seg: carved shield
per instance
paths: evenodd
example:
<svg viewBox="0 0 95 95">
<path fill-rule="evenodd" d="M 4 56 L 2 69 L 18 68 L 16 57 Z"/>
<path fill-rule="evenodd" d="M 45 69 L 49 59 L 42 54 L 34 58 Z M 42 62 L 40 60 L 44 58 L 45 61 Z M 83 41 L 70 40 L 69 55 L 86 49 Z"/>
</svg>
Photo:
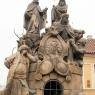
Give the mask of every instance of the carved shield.
<svg viewBox="0 0 95 95">
<path fill-rule="evenodd" d="M 65 64 L 64 63 L 66 62 L 62 61 L 62 64 L 59 60 L 60 60 L 60 57 L 63 61 L 64 56 L 67 56 L 68 52 L 68 46 L 66 42 L 65 44 L 65 42 L 59 35 L 55 36 L 50 35 L 46 35 L 42 40 L 40 44 L 39 53 L 41 56 L 43 60 L 42 64 L 40 66 L 40 73 L 44 75 L 44 74 L 48 74 L 53 71 L 54 68 L 55 70 L 58 74 L 65 75 L 67 72 L 67 68 Z"/>
<path fill-rule="evenodd" d="M 40 73 L 44 75 L 50 73 L 53 69 L 53 64 L 52 63 L 48 61 L 44 61 L 40 66 Z"/>
<path fill-rule="evenodd" d="M 63 63 L 59 62 L 61 63 L 57 63 L 55 66 L 55 71 L 59 74 L 65 76 L 68 74 L 69 70 L 68 66 L 66 66 L 65 62 Z"/>
<path fill-rule="evenodd" d="M 57 54 L 63 57 L 68 55 L 68 44 L 64 41 L 60 35 L 54 36 L 47 34 L 49 35 L 44 36 L 40 43 L 39 52 L 41 54 L 43 55 L 41 56 L 48 56 L 46 55 L 50 56 L 51 54 L 55 56 L 55 51 L 57 56 Z"/>
</svg>

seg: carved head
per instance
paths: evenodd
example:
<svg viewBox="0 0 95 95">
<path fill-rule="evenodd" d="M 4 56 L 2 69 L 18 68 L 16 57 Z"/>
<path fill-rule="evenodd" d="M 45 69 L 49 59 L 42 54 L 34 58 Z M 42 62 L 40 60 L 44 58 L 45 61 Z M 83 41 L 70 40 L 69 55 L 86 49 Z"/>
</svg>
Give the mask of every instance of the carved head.
<svg viewBox="0 0 95 95">
<path fill-rule="evenodd" d="M 69 14 L 65 13 L 62 15 L 61 22 L 62 25 L 67 25 L 69 22 L 68 17 L 69 19 Z"/>
<path fill-rule="evenodd" d="M 27 51 L 28 53 L 30 49 L 27 45 L 23 44 L 25 45 L 20 46 L 18 50 L 21 54 L 26 55 L 27 53 Z"/>
<path fill-rule="evenodd" d="M 60 0 L 58 4 L 59 6 L 63 6 L 67 4 L 66 3 L 65 0 Z"/>
<path fill-rule="evenodd" d="M 39 4 L 39 1 L 37 0 L 33 0 L 33 3 Z"/>
<path fill-rule="evenodd" d="M 82 37 L 79 41 L 78 39 L 78 45 L 83 46 L 81 47 L 85 47 L 87 40 L 83 38 Z"/>
<path fill-rule="evenodd" d="M 59 26 L 58 28 L 59 24 L 60 23 L 54 22 L 51 27 L 50 26 L 49 33 L 51 33 L 53 35 L 57 35 L 58 33 Z"/>
<path fill-rule="evenodd" d="M 84 33 L 85 35 L 85 31 L 83 30 L 74 30 L 75 39 L 76 41 L 82 38 L 83 36 Z"/>
</svg>

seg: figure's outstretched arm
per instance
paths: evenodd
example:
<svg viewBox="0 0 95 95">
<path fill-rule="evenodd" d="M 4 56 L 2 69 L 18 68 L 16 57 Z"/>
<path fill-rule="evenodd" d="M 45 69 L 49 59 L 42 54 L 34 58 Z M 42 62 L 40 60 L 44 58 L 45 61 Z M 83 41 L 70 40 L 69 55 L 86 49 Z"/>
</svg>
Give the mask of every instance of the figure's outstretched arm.
<svg viewBox="0 0 95 95">
<path fill-rule="evenodd" d="M 28 53 L 27 52 L 27 56 L 32 62 L 36 62 L 37 60 L 37 58 Z"/>
<path fill-rule="evenodd" d="M 74 39 L 70 39 L 70 43 L 74 49 L 78 52 L 83 53 L 85 52 L 85 49 L 81 48 L 81 49 L 76 45 Z"/>
</svg>

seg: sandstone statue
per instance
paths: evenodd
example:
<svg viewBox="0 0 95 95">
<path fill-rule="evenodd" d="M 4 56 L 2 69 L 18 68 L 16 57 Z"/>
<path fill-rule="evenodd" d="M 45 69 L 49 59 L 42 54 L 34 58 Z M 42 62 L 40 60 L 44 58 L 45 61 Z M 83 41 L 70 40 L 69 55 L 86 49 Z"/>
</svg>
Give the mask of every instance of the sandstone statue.
<svg viewBox="0 0 95 95">
<path fill-rule="evenodd" d="M 70 43 L 73 49 L 72 51 L 73 55 L 72 53 L 73 60 L 77 61 L 75 62 L 78 63 L 78 64 L 81 68 L 83 65 L 83 58 L 85 51 L 86 40 L 82 38 L 80 39 L 75 43 L 76 42 L 72 39 L 71 38 Z"/>
<path fill-rule="evenodd" d="M 19 38 L 18 42 L 17 40 L 18 45 L 18 49 L 21 45 L 23 45 L 24 42 L 29 48 L 31 48 L 32 51 L 33 49 L 38 47 L 39 45 L 39 43 L 41 39 L 40 35 L 38 33 L 34 33 L 28 32 L 26 34 Z"/>
<path fill-rule="evenodd" d="M 33 0 L 32 3 L 29 4 L 25 12 L 24 19 L 25 19 L 24 22 L 24 28 L 28 31 L 34 32 L 32 31 L 40 32 L 38 31 L 45 27 L 45 23 L 47 14 L 46 15 L 47 11 L 47 8 L 46 8 L 43 10 L 42 11 L 39 5 L 39 1 L 37 0 Z"/>
<path fill-rule="evenodd" d="M 61 20 L 59 21 L 54 22 L 52 25 L 52 27 L 56 28 L 57 34 L 58 34 L 62 37 L 65 42 L 66 42 L 70 39 L 74 39 L 75 37 L 74 29 L 73 29 L 69 23 L 69 15 L 66 13 L 65 13 L 61 16 Z"/>
<path fill-rule="evenodd" d="M 52 23 L 56 21 L 60 21 L 63 14 L 67 12 L 67 6 L 65 0 L 59 0 L 59 2 L 57 6 L 53 6 L 51 13 L 51 17 Z"/>
<path fill-rule="evenodd" d="M 7 82 L 5 93 L 5 95 L 29 95 L 29 92 L 33 93 L 31 92 L 33 91 L 29 89 L 27 82 L 29 67 L 29 66 L 31 62 L 35 62 L 36 60 L 29 52 L 29 47 L 25 45 L 21 45 L 23 46 L 20 46 L 17 53 L 12 55 L 9 57 L 5 59 L 5 63 L 6 67 L 10 70 L 9 71 Z"/>
<path fill-rule="evenodd" d="M 78 95 L 83 92 L 82 91 L 82 76 L 83 58 L 85 51 L 85 47 L 86 41 L 87 40 L 83 39 L 84 30 L 79 30 L 72 28 L 72 27 L 69 23 L 69 14 L 67 14 L 67 6 L 65 0 L 59 0 L 59 2 L 57 6 L 53 6 L 51 14 L 51 18 L 52 22 L 51 26 L 45 29 L 45 33 L 41 36 L 40 35 L 40 29 L 45 28 L 45 24 L 47 13 L 47 7 L 43 10 L 40 8 L 38 0 L 33 0 L 28 6 L 25 12 L 24 17 L 24 28 L 26 29 L 26 33 L 21 37 L 19 38 L 18 43 L 18 48 L 16 53 L 5 59 L 5 64 L 6 66 L 9 70 L 7 81 L 6 88 L 4 92 L 5 94 L 3 95 L 33 95 L 31 94 L 40 95 Z M 59 83 L 59 85 L 56 84 Z"/>
<path fill-rule="evenodd" d="M 52 35 L 60 35 L 65 42 L 67 43 L 69 48 L 68 49 L 68 55 L 66 60 L 68 60 L 68 62 L 71 62 L 75 59 L 77 59 L 73 56 L 77 54 L 75 53 L 78 53 L 77 58 L 78 56 L 80 60 L 81 59 L 81 62 L 80 62 L 76 60 L 79 65 L 82 66 L 83 62 L 83 56 L 82 55 L 84 54 L 85 50 L 84 48 L 86 43 L 85 42 L 84 47 L 82 43 L 84 43 L 84 39 L 82 42 L 82 39 L 80 45 L 81 49 L 80 49 L 78 44 L 77 44 L 83 36 L 84 33 L 86 33 L 82 30 L 78 30 L 71 27 L 69 23 L 69 18 L 68 20 L 69 16 L 67 13 L 65 13 L 61 16 L 61 20 L 59 21 L 55 21 L 52 25 L 49 30 L 50 33 L 52 33 Z M 80 56 L 82 57 L 80 58 L 79 56 Z M 79 54 L 80 52 L 80 55 Z"/>
</svg>

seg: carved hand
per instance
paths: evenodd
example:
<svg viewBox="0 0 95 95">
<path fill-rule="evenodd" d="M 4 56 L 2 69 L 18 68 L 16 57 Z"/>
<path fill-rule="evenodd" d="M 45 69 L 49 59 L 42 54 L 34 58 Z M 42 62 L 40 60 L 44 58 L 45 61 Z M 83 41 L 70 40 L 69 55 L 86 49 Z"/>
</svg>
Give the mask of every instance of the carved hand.
<svg viewBox="0 0 95 95">
<path fill-rule="evenodd" d="M 32 56 L 31 54 L 27 53 L 27 56 L 32 62 L 36 62 L 37 61 L 37 57 Z"/>
<path fill-rule="evenodd" d="M 74 39 L 70 39 L 69 41 L 72 45 L 76 43 L 75 42 Z"/>
</svg>

